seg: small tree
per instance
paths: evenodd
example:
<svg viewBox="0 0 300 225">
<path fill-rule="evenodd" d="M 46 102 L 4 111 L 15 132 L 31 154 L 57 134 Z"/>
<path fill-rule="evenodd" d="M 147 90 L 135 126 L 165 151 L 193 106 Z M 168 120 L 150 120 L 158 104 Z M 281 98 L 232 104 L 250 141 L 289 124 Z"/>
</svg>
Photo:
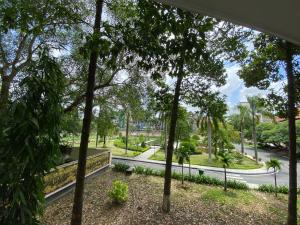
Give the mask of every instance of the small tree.
<svg viewBox="0 0 300 225">
<path fill-rule="evenodd" d="M 174 152 L 179 164 L 182 166 L 182 186 L 184 181 L 183 170 L 183 165 L 185 160 L 189 162 L 190 160 L 190 152 L 189 148 L 184 146 L 180 146 L 179 148 L 174 151 L 176 152 Z"/>
<path fill-rule="evenodd" d="M 224 191 L 227 191 L 227 173 L 226 168 L 228 168 L 228 167 L 231 163 L 233 159 L 230 152 L 231 151 L 223 150 L 219 152 L 219 157 L 220 157 L 219 159 L 222 163 L 224 170 Z"/>
<path fill-rule="evenodd" d="M 277 169 L 277 171 L 281 169 L 281 162 L 277 159 L 273 158 L 271 159 L 270 160 L 266 162 L 267 169 L 270 170 L 268 169 L 273 168 L 274 172 L 275 190 L 275 195 L 277 198 L 277 186 L 276 171 Z"/>
</svg>

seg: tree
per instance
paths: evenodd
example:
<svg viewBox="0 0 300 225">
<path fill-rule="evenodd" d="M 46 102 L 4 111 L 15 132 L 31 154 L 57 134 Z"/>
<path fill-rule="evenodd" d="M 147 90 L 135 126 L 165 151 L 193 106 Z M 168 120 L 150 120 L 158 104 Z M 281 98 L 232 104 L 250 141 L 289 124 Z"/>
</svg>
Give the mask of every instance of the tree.
<svg viewBox="0 0 300 225">
<path fill-rule="evenodd" d="M 226 168 L 232 163 L 233 159 L 231 155 L 230 151 L 226 150 L 223 150 L 219 152 L 219 157 L 220 157 L 219 159 L 222 163 L 224 170 L 224 191 L 227 191 L 227 173 Z"/>
<path fill-rule="evenodd" d="M 96 142 L 96 146 L 97 148 L 97 144 L 98 136 L 99 136 L 103 138 L 103 145 L 105 148 L 106 144 L 106 140 L 107 136 L 111 135 L 115 128 L 114 119 L 114 111 L 106 104 L 101 104 L 99 111 L 99 115 L 96 120 L 97 125 L 96 130 L 97 128 Z"/>
<path fill-rule="evenodd" d="M 78 9 L 83 9 L 81 1 L 75 1 L 67 0 L 63 2 L 56 0 L 49 1 L 43 0 L 37 2 L 30 0 L 25 3 L 17 0 L 3 0 L 0 5 L 1 11 L 0 31 L 1 35 L 0 40 L 0 74 L 1 80 L 0 103 L 0 109 L 3 111 L 8 105 L 10 98 L 10 89 L 12 82 L 19 82 L 25 76 L 31 76 L 26 73 L 26 69 L 37 56 L 39 50 L 47 47 L 49 50 L 60 49 L 69 44 L 66 39 L 66 33 L 80 24 L 85 11 Z"/>
<path fill-rule="evenodd" d="M 94 29 L 90 45 L 91 45 L 90 54 L 90 60 L 87 79 L 88 79 L 87 83 L 86 92 L 86 98 L 83 121 L 79 151 L 78 165 L 77 169 L 75 189 L 74 199 L 73 206 L 72 214 L 71 225 L 80 225 L 82 218 L 83 194 L 84 188 L 85 172 L 87 152 L 91 121 L 92 116 L 93 100 L 94 96 L 95 76 L 96 70 L 97 60 L 99 53 L 99 47 L 100 29 L 101 17 L 103 5 L 103 0 L 96 0 L 96 8 Z"/>
<path fill-rule="evenodd" d="M 179 148 L 175 150 L 175 153 L 174 151 L 176 157 L 178 161 L 178 164 L 180 164 L 182 169 L 182 186 L 184 181 L 183 165 L 185 160 L 188 162 L 190 161 L 190 149 L 185 146 L 180 146 Z"/>
<path fill-rule="evenodd" d="M 64 87 L 65 83 L 64 76 L 57 62 L 44 50 L 38 54 L 39 57 L 34 60 L 26 69 L 31 76 L 25 77 L 19 85 L 22 94 L 16 99 L 14 99 L 9 107 L 7 116 L 0 118 L 0 207 L 0 224 L 13 225 L 17 224 L 24 225 L 32 225 L 39 224 L 39 219 L 42 213 L 44 198 L 44 185 L 43 180 L 45 173 L 55 166 L 57 161 L 60 157 L 59 145 L 60 137 L 60 125 L 62 108 L 61 105 Z"/>
<path fill-rule="evenodd" d="M 259 98 L 260 97 L 254 96 L 251 97 L 247 97 L 247 100 L 249 104 L 252 118 L 252 135 L 254 147 L 255 152 L 255 156 L 256 162 L 258 162 L 258 158 L 257 143 L 256 125 L 256 121 L 257 121 L 256 115 L 259 109 L 258 109 L 261 105 L 260 106 L 261 102 Z"/>
<path fill-rule="evenodd" d="M 197 84 L 200 89 L 204 83 L 225 83 L 225 75 L 222 62 L 219 56 L 224 54 L 229 49 L 235 49 L 230 40 L 232 34 L 228 32 L 232 27 L 217 20 L 197 14 L 184 11 L 183 10 L 146 0 L 136 2 L 131 0 L 128 5 L 120 4 L 118 12 L 127 12 L 117 14 L 123 30 L 125 44 L 140 57 L 129 59 L 129 61 L 137 61 L 138 66 L 143 68 L 150 73 L 152 78 L 156 80 L 162 79 L 162 74 L 166 74 L 176 80 L 173 91 L 173 96 L 167 150 L 166 166 L 163 201 L 163 211 L 169 212 L 170 208 L 170 204 L 171 172 L 173 149 L 178 112 L 178 107 L 182 89 L 183 83 L 188 82 L 189 78 L 194 81 L 204 81 Z M 217 47 L 223 46 L 223 48 Z"/>
<path fill-rule="evenodd" d="M 281 162 L 278 160 L 273 158 L 266 162 L 267 169 L 269 170 L 271 168 L 273 169 L 274 173 L 275 190 L 275 195 L 277 198 L 277 186 L 276 171 L 280 170 L 281 168 Z"/>
<path fill-rule="evenodd" d="M 245 125 L 245 121 L 249 116 L 249 109 L 245 106 L 241 104 L 238 105 L 239 113 L 239 117 L 240 133 L 240 137 L 241 149 L 241 153 L 244 154 L 244 133 Z"/>
<path fill-rule="evenodd" d="M 299 101 L 299 85 L 296 90 L 295 79 L 299 79 L 299 64 L 294 60 L 300 53 L 300 47 L 292 44 L 288 42 L 272 36 L 260 33 L 253 36 L 254 48 L 250 53 L 248 58 L 244 61 L 242 69 L 239 73 L 239 75 L 245 82 L 247 86 L 256 86 L 262 89 L 266 89 L 269 88 L 271 82 L 280 80 L 284 77 L 287 77 L 287 85 L 283 92 L 287 93 L 287 101 L 281 101 L 284 93 L 280 93 L 281 97 L 271 92 L 274 101 L 280 104 L 283 102 L 282 113 L 288 118 L 289 128 L 289 160 L 290 164 L 289 171 L 289 194 L 288 215 L 287 224 L 293 225 L 297 225 L 297 169 L 296 152 L 297 148 L 296 137 L 295 116 L 296 114 L 295 103 Z M 285 70 L 285 74 L 281 73 Z"/>
<path fill-rule="evenodd" d="M 219 123 L 223 123 L 224 125 L 224 116 L 227 111 L 227 107 L 223 100 L 224 99 L 219 96 L 218 97 L 218 93 L 209 93 L 205 96 L 200 96 L 197 98 L 193 97 L 189 102 L 195 107 L 201 108 L 198 114 L 199 119 L 198 120 L 198 126 L 202 131 L 206 129 L 207 130 L 208 148 L 209 158 L 209 162 L 211 162 L 212 146 L 212 132 L 213 128 L 216 132 L 217 131 L 219 127 Z"/>
</svg>

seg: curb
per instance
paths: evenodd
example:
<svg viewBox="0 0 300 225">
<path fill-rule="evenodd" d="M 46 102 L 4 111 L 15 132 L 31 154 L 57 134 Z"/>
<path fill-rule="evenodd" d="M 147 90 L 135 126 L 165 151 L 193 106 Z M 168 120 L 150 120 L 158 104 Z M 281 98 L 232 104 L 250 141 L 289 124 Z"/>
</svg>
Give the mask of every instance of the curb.
<svg viewBox="0 0 300 225">
<path fill-rule="evenodd" d="M 165 165 L 165 162 L 160 161 L 148 160 L 139 160 L 131 158 L 126 157 L 114 156 L 113 155 L 112 159 L 128 161 L 133 161 L 151 164 L 161 165 Z M 231 169 L 226 171 L 228 172 L 226 173 L 230 174 L 249 175 L 270 175 L 275 173 L 273 172 L 267 172 L 269 171 L 263 172 L 257 172 L 251 171 L 253 172 L 249 172 L 233 171 L 236 169 Z M 198 166 L 197 167 L 193 166 L 191 166 L 191 169 L 200 169 L 206 171 L 222 173 L 224 173 L 223 169 L 218 169 L 211 167 L 210 168 Z M 176 163 L 172 163 L 172 166 L 175 167 L 181 167 L 181 165 L 179 165 Z M 184 168 L 189 168 L 188 166 L 184 165 Z"/>
</svg>

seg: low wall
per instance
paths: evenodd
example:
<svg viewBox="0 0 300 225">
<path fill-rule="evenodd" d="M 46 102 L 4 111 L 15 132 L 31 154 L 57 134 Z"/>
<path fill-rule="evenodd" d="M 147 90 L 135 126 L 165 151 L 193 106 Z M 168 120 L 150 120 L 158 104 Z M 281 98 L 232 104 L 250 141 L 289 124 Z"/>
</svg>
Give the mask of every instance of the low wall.
<svg viewBox="0 0 300 225">
<path fill-rule="evenodd" d="M 47 194 L 52 192 L 69 184 L 76 180 L 77 165 L 77 161 L 73 161 L 73 162 L 68 163 L 58 166 L 47 174 L 46 174 L 44 178 L 45 186 L 44 193 Z M 90 155 L 87 159 L 86 168 L 86 174 L 92 173 L 92 172 L 97 170 L 105 166 L 110 165 L 111 161 L 111 152 L 109 151 L 105 151 L 98 154 L 91 156 Z"/>
</svg>

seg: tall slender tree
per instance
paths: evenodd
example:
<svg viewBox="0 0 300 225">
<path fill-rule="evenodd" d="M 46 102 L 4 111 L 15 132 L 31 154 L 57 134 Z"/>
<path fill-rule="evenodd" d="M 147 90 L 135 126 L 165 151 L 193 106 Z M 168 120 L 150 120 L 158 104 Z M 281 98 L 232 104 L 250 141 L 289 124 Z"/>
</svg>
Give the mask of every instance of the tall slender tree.
<svg viewBox="0 0 300 225">
<path fill-rule="evenodd" d="M 72 214 L 71 225 L 80 225 L 82 220 L 83 195 L 84 189 L 85 172 L 86 166 L 86 161 L 88 144 L 92 114 L 93 103 L 94 93 L 95 79 L 97 60 L 99 53 L 99 49 L 100 27 L 101 19 L 103 4 L 103 0 L 96 0 L 96 8 L 94 28 L 92 37 L 90 53 L 90 60 L 87 79 L 88 80 L 86 90 L 86 97 L 84 113 L 80 145 L 79 150 L 79 155 L 77 171 L 74 198 Z"/>
<path fill-rule="evenodd" d="M 269 88 L 271 82 L 278 81 L 286 76 L 287 80 L 287 88 L 282 90 L 284 91 L 279 94 L 275 92 L 271 93 L 272 99 L 279 100 L 285 95 L 284 93 L 287 92 L 287 103 L 283 101 L 282 111 L 280 113 L 288 118 L 289 130 L 289 192 L 288 215 L 287 224 L 292 225 L 297 225 L 297 176 L 296 145 L 296 139 L 295 116 L 296 115 L 295 102 L 299 103 L 299 87 L 296 88 L 295 81 L 299 76 L 299 64 L 295 60 L 296 57 L 300 55 L 300 47 L 274 37 L 260 33 L 253 36 L 254 48 L 250 53 L 248 58 L 243 64 L 242 70 L 239 72 L 239 76 L 244 80 L 247 86 L 255 86 L 264 89 Z M 276 100 L 273 104 L 279 103 Z M 285 68 L 281 67 L 285 64 Z"/>
<path fill-rule="evenodd" d="M 239 116 L 240 134 L 241 152 L 243 155 L 244 153 L 244 134 L 245 124 L 245 120 L 249 115 L 249 109 L 245 106 L 241 104 L 238 105 L 239 112 Z"/>
</svg>

